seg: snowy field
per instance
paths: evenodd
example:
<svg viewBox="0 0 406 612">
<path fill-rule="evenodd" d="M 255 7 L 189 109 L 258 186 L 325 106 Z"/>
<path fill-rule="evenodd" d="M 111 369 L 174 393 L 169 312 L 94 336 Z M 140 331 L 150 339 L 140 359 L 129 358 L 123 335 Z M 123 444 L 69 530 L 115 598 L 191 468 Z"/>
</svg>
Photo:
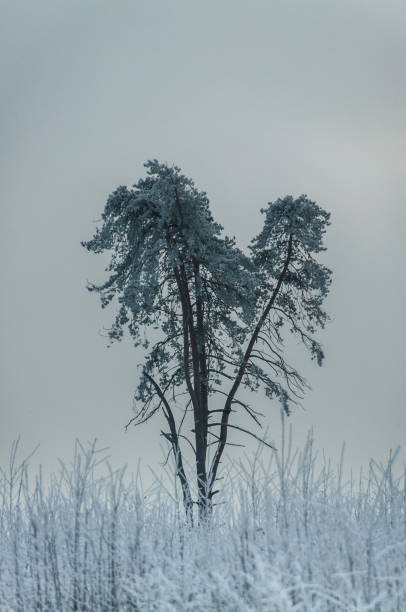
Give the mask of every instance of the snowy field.
<svg viewBox="0 0 406 612">
<path fill-rule="evenodd" d="M 187 526 L 184 522 L 181 501 L 162 485 L 145 494 L 136 482 L 129 484 L 123 479 L 123 471 L 112 472 L 95 448 L 76 445 L 75 456 L 69 467 L 63 465 L 49 487 L 42 486 L 40 478 L 27 481 L 29 470 L 18 464 L 17 444 L 13 445 L 10 463 L 1 475 L 0 584 L 0 609 L 5 611 L 126 610 L 174 612 L 325 611 L 406 611 L 406 493 L 403 479 L 395 479 L 393 465 L 397 454 L 390 455 L 387 466 L 379 466 L 371 462 L 368 472 L 352 483 L 345 482 L 317 459 L 310 435 L 305 448 L 295 456 L 287 443 L 265 463 L 259 455 L 249 463 L 234 464 L 226 476 L 210 525 Z"/>
</svg>

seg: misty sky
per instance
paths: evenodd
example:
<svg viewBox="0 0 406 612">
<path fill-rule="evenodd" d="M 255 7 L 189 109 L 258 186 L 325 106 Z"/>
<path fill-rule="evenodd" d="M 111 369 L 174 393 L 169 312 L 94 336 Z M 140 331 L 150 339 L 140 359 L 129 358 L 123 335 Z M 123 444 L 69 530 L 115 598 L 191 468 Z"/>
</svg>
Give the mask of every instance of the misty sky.
<svg viewBox="0 0 406 612">
<path fill-rule="evenodd" d="M 103 331 L 115 313 L 101 310 L 97 297 L 86 292 L 86 280 L 101 281 L 107 259 L 89 254 L 79 244 L 91 236 L 109 193 L 120 184 L 133 185 L 144 173 L 143 162 L 151 157 L 177 164 L 209 196 L 214 217 L 244 248 L 262 227 L 261 207 L 280 196 L 305 193 L 333 214 L 326 242 L 329 250 L 322 258 L 335 274 L 327 308 L 333 321 L 319 337 L 326 349 L 326 364 L 320 369 L 309 363 L 295 346 L 289 357 L 307 377 L 313 389 L 291 419 L 299 443 L 313 425 L 317 446 L 336 460 L 344 439 L 347 444 L 347 463 L 356 470 L 371 457 L 384 460 L 389 449 L 406 443 L 405 376 L 405 300 L 406 6 L 403 0 L 296 0 L 205 0 L 138 1 L 48 0 L 17 2 L 3 1 L 0 42 L 1 82 L 1 395 L 0 462 L 4 464 L 11 441 L 20 434 L 26 452 L 40 442 L 37 461 L 54 470 L 58 456 L 69 459 L 76 435 L 85 441 L 98 437 L 102 446 L 110 446 L 114 463 L 135 469 L 139 458 L 156 469 L 163 457 L 157 423 L 124 434 L 124 426 L 131 416 L 132 395 L 137 383 L 139 356 L 128 340 L 107 350 Z M 258 408 L 267 411 L 271 437 L 278 438 L 279 406 L 258 398 Z"/>
</svg>

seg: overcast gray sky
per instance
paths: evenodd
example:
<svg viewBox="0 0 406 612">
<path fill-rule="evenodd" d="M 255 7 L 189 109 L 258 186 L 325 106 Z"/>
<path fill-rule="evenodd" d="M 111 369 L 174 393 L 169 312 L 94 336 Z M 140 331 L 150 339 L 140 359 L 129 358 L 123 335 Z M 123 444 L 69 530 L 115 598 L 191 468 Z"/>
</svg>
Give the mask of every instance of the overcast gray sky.
<svg viewBox="0 0 406 612">
<path fill-rule="evenodd" d="M 86 292 L 86 280 L 102 280 L 105 260 L 87 253 L 79 243 L 91 236 L 109 193 L 120 184 L 131 185 L 144 174 L 143 162 L 152 157 L 178 165 L 209 195 L 215 219 L 245 247 L 264 221 L 258 209 L 280 196 L 305 193 L 333 214 L 324 260 L 335 272 L 328 306 L 333 321 L 320 337 L 326 348 L 326 365 L 320 369 L 305 362 L 299 349 L 290 359 L 301 366 L 314 389 L 291 419 L 299 443 L 310 426 L 314 427 L 317 446 L 336 459 L 343 441 L 347 441 L 347 463 L 356 470 L 371 457 L 383 460 L 389 448 L 406 444 L 405 375 L 405 285 L 406 5 L 404 0 L 250 0 L 167 0 L 76 0 L 3 1 L 1 25 L 1 289 L 1 399 L 0 462 L 4 463 L 11 442 L 20 432 L 25 450 L 41 443 L 36 459 L 53 470 L 58 456 L 69 458 L 76 435 L 84 441 L 98 436 L 102 445 L 110 446 L 115 465 L 127 462 L 134 470 L 139 457 L 154 467 L 163 458 L 155 424 L 124 434 L 123 426 L 131 416 L 131 402 L 137 379 L 138 355 L 127 341 L 108 349 L 100 331 L 111 322 L 113 312 L 101 312 L 97 297 Z M 271 431 L 278 437 L 279 407 L 262 401 Z"/>
</svg>

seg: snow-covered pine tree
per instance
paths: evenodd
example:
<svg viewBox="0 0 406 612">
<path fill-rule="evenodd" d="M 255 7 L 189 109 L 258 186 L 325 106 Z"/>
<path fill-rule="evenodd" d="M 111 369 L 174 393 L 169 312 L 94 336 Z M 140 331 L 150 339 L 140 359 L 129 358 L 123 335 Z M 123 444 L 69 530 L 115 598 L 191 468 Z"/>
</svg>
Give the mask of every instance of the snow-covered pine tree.
<svg viewBox="0 0 406 612">
<path fill-rule="evenodd" d="M 267 205 L 263 230 L 251 243 L 249 257 L 236 246 L 235 240 L 222 235 L 223 228 L 212 218 L 206 193 L 198 191 L 193 181 L 181 174 L 180 168 L 153 160 L 146 162 L 147 175 L 130 189 L 121 185 L 108 198 L 102 217 L 102 224 L 91 240 L 81 244 L 94 253 L 111 252 L 108 281 L 101 285 L 89 284 L 89 290 L 99 293 L 103 309 L 116 297 L 120 307 L 109 333 L 110 340 L 120 340 L 126 327 L 136 346 L 143 345 L 147 352 L 135 398 L 137 403 L 136 412 L 130 423 L 142 424 L 162 409 L 169 430 L 161 433 L 169 442 L 175 457 L 177 473 L 182 487 L 185 511 L 191 518 L 194 504 L 182 456 L 182 441 L 187 441 L 194 449 L 197 482 L 199 515 L 204 516 L 211 507 L 219 466 L 228 438 L 229 428 L 234 428 L 259 439 L 254 431 L 229 422 L 232 408 L 247 411 L 255 426 L 260 426 L 262 416 L 236 395 L 241 387 L 254 391 L 262 387 L 269 398 L 279 398 L 286 413 L 301 394 L 306 384 L 301 375 L 284 360 L 282 330 L 285 324 L 304 344 L 320 365 L 323 359 L 323 350 L 312 334 L 319 328 L 323 328 L 328 317 L 322 307 L 331 279 L 331 271 L 316 261 L 314 255 L 323 250 L 323 238 L 330 215 L 304 195 L 296 199 L 289 195 Z M 193 414 L 193 441 L 184 432 L 188 410 Z M 185 392 L 187 396 L 182 415 L 177 419 L 176 398 Z M 216 393 L 225 399 L 221 409 L 212 409 L 210 401 Z M 148 340 L 147 330 L 159 330 L 161 335 L 158 341 Z M 208 453 L 208 445 L 215 446 L 212 458 Z"/>
</svg>

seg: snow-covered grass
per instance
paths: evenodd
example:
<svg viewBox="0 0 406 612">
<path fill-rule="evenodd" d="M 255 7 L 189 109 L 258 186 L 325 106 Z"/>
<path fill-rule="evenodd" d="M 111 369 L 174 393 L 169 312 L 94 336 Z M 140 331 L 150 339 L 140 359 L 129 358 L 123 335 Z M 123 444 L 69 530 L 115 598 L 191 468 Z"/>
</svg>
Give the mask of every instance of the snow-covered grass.
<svg viewBox="0 0 406 612">
<path fill-rule="evenodd" d="M 395 479 L 393 467 L 396 454 L 391 455 L 385 468 L 371 462 L 367 474 L 355 483 L 343 483 L 339 471 L 335 476 L 326 462 L 320 468 L 310 435 L 302 452 L 295 455 L 287 442 L 265 465 L 259 453 L 249 462 L 234 464 L 227 475 L 210 525 L 185 525 L 181 502 L 161 485 L 145 495 L 137 482 L 129 484 L 124 481 L 123 470 L 114 471 L 105 463 L 100 465 L 100 455 L 93 444 L 85 448 L 77 443 L 71 468 L 63 465 L 49 486 L 44 486 L 39 475 L 34 485 L 28 482 L 26 462 L 19 466 L 16 458 L 17 442 L 12 447 L 9 467 L 2 473 L 0 491 L 0 609 L 21 611 L 110 610 L 221 612 L 276 611 L 406 611 L 406 496 L 404 479 Z"/>
</svg>

